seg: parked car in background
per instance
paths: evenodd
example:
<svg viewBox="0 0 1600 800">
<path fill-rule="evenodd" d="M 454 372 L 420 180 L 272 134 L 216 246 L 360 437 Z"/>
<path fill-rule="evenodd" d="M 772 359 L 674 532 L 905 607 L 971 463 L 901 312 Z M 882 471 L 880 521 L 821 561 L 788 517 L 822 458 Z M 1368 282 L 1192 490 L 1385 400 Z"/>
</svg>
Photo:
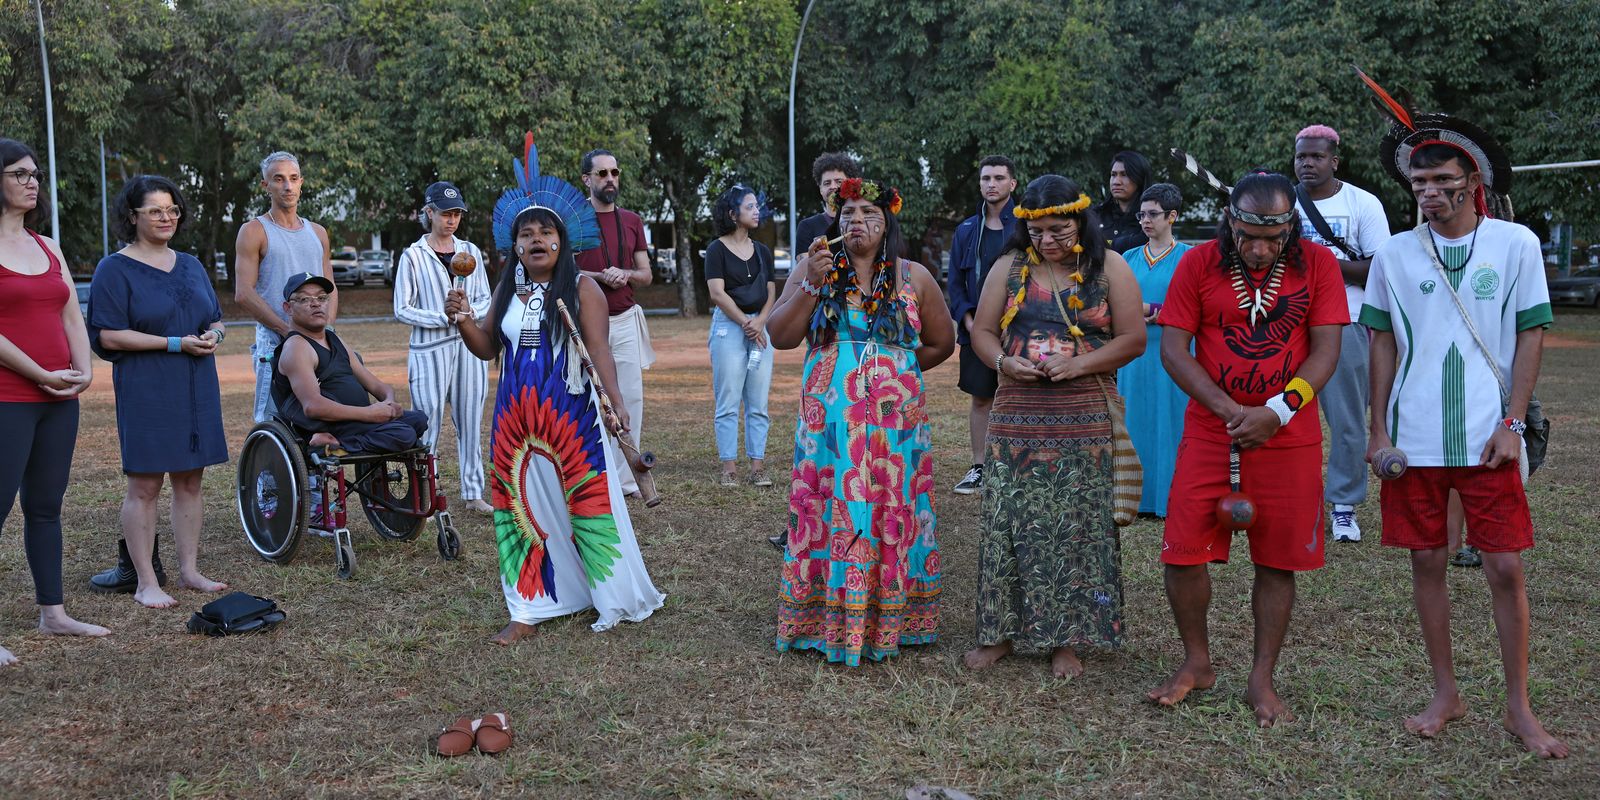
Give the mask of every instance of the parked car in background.
<svg viewBox="0 0 1600 800">
<path fill-rule="evenodd" d="M 1600 266 L 1592 266 L 1580 269 L 1574 269 L 1567 278 L 1555 278 L 1548 281 L 1548 290 L 1550 301 L 1554 304 L 1576 304 L 1600 308 Z"/>
<path fill-rule="evenodd" d="M 778 247 L 773 250 L 774 262 L 774 272 L 776 281 L 780 284 L 780 294 L 781 292 L 781 285 L 787 278 L 792 268 L 792 259 L 789 249 L 784 247 Z"/>
<path fill-rule="evenodd" d="M 74 279 L 74 285 L 76 294 L 82 315 L 87 319 L 91 285 L 91 279 Z"/>
<path fill-rule="evenodd" d="M 348 247 L 335 250 L 332 254 L 332 270 L 334 282 L 338 284 L 347 284 L 357 286 L 364 286 L 364 277 L 361 269 L 359 253 L 355 248 Z"/>
<path fill-rule="evenodd" d="M 365 250 L 360 252 L 359 257 L 361 271 L 364 281 L 382 281 L 386 285 L 392 285 L 392 256 L 387 250 Z"/>
</svg>

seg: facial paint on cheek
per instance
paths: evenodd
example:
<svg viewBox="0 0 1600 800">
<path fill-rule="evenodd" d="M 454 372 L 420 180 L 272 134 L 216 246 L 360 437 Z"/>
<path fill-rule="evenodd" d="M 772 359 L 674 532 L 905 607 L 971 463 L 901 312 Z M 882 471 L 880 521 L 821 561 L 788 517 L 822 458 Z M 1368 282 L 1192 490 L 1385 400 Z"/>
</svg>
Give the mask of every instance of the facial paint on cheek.
<svg viewBox="0 0 1600 800">
<path fill-rule="evenodd" d="M 1456 205 L 1461 205 L 1465 204 L 1467 196 L 1465 192 L 1458 192 L 1455 196 L 1455 201 Z"/>
</svg>

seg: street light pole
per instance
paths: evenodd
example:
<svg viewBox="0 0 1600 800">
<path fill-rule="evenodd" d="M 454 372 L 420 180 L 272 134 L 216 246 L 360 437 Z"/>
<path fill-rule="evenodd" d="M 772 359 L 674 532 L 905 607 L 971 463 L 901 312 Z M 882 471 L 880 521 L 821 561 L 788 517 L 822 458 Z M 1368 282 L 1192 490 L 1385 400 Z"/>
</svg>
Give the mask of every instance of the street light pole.
<svg viewBox="0 0 1600 800">
<path fill-rule="evenodd" d="M 45 35 L 44 18 L 40 0 L 35 0 L 41 49 L 41 55 L 47 128 L 47 144 L 49 167 L 50 190 L 53 194 L 57 186 L 57 163 L 55 152 L 53 117 L 53 103 Z M 50 204 L 51 212 L 51 236 L 59 241 L 59 204 L 52 195 Z"/>
<path fill-rule="evenodd" d="M 798 211 L 796 181 L 795 120 L 795 105 L 798 59 L 805 29 L 813 6 L 816 0 L 808 0 L 797 34 L 792 61 L 788 111 L 788 135 L 789 243 L 791 269 L 796 268 L 799 262 L 798 244 L 795 240 L 797 235 Z"/>
</svg>

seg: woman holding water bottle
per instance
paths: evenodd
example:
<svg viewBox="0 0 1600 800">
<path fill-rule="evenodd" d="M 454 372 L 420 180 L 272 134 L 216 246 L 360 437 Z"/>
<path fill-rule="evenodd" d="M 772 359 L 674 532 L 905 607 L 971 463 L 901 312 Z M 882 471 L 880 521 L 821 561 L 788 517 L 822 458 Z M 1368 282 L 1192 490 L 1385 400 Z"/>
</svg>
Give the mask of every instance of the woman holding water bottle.
<svg viewBox="0 0 1600 800">
<path fill-rule="evenodd" d="M 762 488 L 773 484 L 764 467 L 764 454 L 769 426 L 768 401 L 774 353 L 765 327 L 776 296 L 773 254 L 770 249 L 749 237 L 762 221 L 760 200 L 752 189 L 737 184 L 720 195 L 713 208 L 713 223 L 719 237 L 708 246 L 703 260 L 709 296 L 714 305 L 708 343 L 712 366 L 715 407 L 714 432 L 721 465 L 718 486 L 737 487 L 737 448 L 741 403 L 745 422 L 745 451 L 750 462 L 749 483 Z"/>
</svg>

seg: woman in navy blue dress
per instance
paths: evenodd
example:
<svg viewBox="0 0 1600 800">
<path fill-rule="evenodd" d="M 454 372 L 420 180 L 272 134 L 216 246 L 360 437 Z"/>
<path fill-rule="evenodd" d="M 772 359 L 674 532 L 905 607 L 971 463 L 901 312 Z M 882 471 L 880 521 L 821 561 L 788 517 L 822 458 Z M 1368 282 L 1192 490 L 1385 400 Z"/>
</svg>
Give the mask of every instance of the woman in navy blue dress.
<svg viewBox="0 0 1600 800">
<path fill-rule="evenodd" d="M 161 588 L 151 563 L 159 496 L 166 475 L 173 486 L 172 523 L 180 567 L 179 586 L 212 593 L 228 588 L 198 572 L 197 560 L 203 505 L 201 490 L 203 468 L 228 459 L 222 424 L 219 387 L 214 354 L 224 337 L 220 305 L 203 266 L 191 255 L 172 250 L 168 244 L 181 228 L 188 211 L 180 191 L 170 180 L 157 176 L 139 176 L 129 181 L 115 201 L 111 217 L 119 239 L 131 244 L 99 262 L 92 282 L 88 329 L 94 352 L 113 364 L 118 431 L 127 490 L 121 513 L 123 534 L 140 583 L 133 597 L 148 607 L 167 608 L 178 603 Z"/>
</svg>

